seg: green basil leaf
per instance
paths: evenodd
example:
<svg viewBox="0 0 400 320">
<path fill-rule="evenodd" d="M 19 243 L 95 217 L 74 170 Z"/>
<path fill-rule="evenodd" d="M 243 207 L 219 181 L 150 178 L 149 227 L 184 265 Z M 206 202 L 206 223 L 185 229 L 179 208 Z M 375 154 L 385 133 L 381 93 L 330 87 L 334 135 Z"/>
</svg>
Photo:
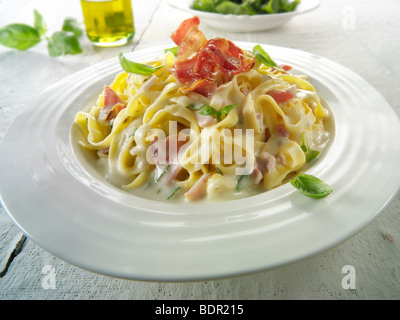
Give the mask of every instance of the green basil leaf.
<svg viewBox="0 0 400 320">
<path fill-rule="evenodd" d="M 185 107 L 189 108 L 188 109 L 197 111 L 198 110 L 195 105 L 196 104 L 191 103 Z"/>
<path fill-rule="evenodd" d="M 304 152 L 306 156 L 306 162 L 308 163 L 312 161 L 314 159 L 319 156 L 320 152 L 316 150 L 309 148 L 307 138 L 305 130 L 302 134 L 302 143 L 301 148 Z"/>
<path fill-rule="evenodd" d="M 120 64 L 124 71 L 125 71 L 129 73 L 140 74 L 144 75 L 151 74 L 163 67 L 163 65 L 156 67 L 151 66 L 146 64 L 137 63 L 129 60 L 125 57 L 124 57 L 122 51 L 119 55 L 119 60 Z"/>
<path fill-rule="evenodd" d="M 174 54 L 174 56 L 177 56 L 178 52 L 178 48 L 177 46 L 175 47 L 164 49 L 164 53 L 170 52 Z"/>
<path fill-rule="evenodd" d="M 204 105 L 200 108 L 199 112 L 201 115 L 205 115 L 218 116 L 218 111 L 212 107 L 208 105 Z"/>
<path fill-rule="evenodd" d="M 16 23 L 17 24 L 11 24 L 4 27 L 0 29 L 0 44 L 1 44 L 7 47 L 19 50 L 26 50 L 38 44 L 41 40 L 40 34 L 38 30 L 28 25 L 24 24 L 20 24 Z"/>
<path fill-rule="evenodd" d="M 66 18 L 63 23 L 62 29 L 63 31 L 72 32 L 76 37 L 80 37 L 82 35 L 83 31 L 78 22 L 75 18 Z"/>
<path fill-rule="evenodd" d="M 48 51 L 50 56 L 55 57 L 68 54 L 74 55 L 82 52 L 82 49 L 78 40 L 75 36 L 68 33 L 64 31 L 58 31 L 53 34 L 49 40 L 48 45 Z"/>
<path fill-rule="evenodd" d="M 307 196 L 315 199 L 319 199 L 323 198 L 327 196 L 332 192 L 332 188 L 327 184 L 318 178 L 314 176 L 306 174 L 301 174 L 289 181 L 293 186 L 302 193 Z"/>
<path fill-rule="evenodd" d="M 277 65 L 271 58 L 268 54 L 260 45 L 257 45 L 253 47 L 253 54 L 254 54 L 256 59 L 265 65 L 271 68 L 277 67 Z"/>
<path fill-rule="evenodd" d="M 36 10 L 34 10 L 34 26 L 37 31 L 38 31 L 40 36 L 43 36 L 46 32 L 47 31 L 47 27 L 45 23 L 41 14 Z"/>
<path fill-rule="evenodd" d="M 225 106 L 218 111 L 218 121 L 221 121 L 224 116 L 228 114 L 231 110 L 238 106 L 238 104 L 231 104 L 233 105 L 229 105 Z"/>
<path fill-rule="evenodd" d="M 313 160 L 319 156 L 320 152 L 316 150 L 310 149 L 306 152 L 306 162 L 309 163 Z"/>
</svg>

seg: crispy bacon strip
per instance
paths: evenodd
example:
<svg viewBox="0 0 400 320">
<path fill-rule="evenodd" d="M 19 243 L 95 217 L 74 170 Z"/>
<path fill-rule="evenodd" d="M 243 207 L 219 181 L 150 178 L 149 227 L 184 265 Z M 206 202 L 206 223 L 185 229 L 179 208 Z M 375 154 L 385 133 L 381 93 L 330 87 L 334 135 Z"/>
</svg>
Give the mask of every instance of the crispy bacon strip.
<svg viewBox="0 0 400 320">
<path fill-rule="evenodd" d="M 198 17 L 193 17 L 182 22 L 178 29 L 170 36 L 179 47 L 178 52 L 178 56 L 172 71 L 179 83 L 183 85 L 182 91 L 187 92 L 196 92 L 207 97 L 211 96 L 218 86 L 231 80 L 233 76 L 239 73 L 248 71 L 254 66 L 255 60 L 246 56 L 243 50 L 227 39 L 219 38 L 214 38 L 207 41 L 204 35 L 198 28 L 200 21 Z"/>
<path fill-rule="evenodd" d="M 204 35 L 198 28 L 200 21 L 196 15 L 195 17 L 184 20 L 176 31 L 172 33 L 171 37 L 174 42 L 179 46 L 178 51 L 178 59 L 183 60 L 187 58 L 195 52 L 199 50 L 207 41 L 206 37 Z"/>
</svg>

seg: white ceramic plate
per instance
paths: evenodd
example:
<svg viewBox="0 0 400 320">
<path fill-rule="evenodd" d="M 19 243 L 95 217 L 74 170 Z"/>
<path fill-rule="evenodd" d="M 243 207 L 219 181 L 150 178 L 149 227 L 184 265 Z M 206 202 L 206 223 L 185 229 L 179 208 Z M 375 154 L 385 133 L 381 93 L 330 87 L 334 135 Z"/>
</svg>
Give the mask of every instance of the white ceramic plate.
<svg viewBox="0 0 400 320">
<path fill-rule="evenodd" d="M 3 203 L 12 219 L 34 242 L 57 257 L 77 266 L 98 273 L 121 278 L 158 281 L 182 281 L 220 278 L 260 271 L 293 262 L 328 249 L 351 237 L 375 219 L 397 191 L 400 183 L 399 167 L 400 151 L 400 124 L 396 114 L 378 92 L 355 73 L 325 58 L 297 50 L 263 45 L 275 61 L 294 66 L 294 71 L 307 74 L 333 113 L 336 131 L 330 148 L 308 172 L 320 178 L 333 187 L 334 192 L 324 199 L 316 200 L 306 197 L 287 184 L 265 193 L 245 199 L 222 203 L 182 205 L 141 199 L 110 185 L 86 162 L 84 154 L 71 136 L 71 128 L 76 112 L 92 105 L 105 84 L 109 84 L 117 73 L 121 71 L 117 58 L 108 60 L 72 75 L 48 89 L 10 125 L 1 143 L 0 190 Z M 144 61 L 162 54 L 164 48 L 158 47 L 126 55 L 136 61 Z M 251 48 L 256 44 L 236 42 L 242 48 Z"/>
<path fill-rule="evenodd" d="M 201 22 L 209 26 L 219 30 L 231 32 L 254 32 L 267 30 L 276 28 L 290 21 L 295 16 L 309 12 L 317 8 L 320 4 L 320 0 L 302 0 L 295 11 L 291 12 L 275 14 L 268 14 L 248 16 L 249 15 L 234 15 L 230 14 L 226 15 L 215 13 L 209 13 L 191 9 L 192 0 L 167 0 L 170 6 L 188 13 L 194 16 L 198 16 Z"/>
</svg>

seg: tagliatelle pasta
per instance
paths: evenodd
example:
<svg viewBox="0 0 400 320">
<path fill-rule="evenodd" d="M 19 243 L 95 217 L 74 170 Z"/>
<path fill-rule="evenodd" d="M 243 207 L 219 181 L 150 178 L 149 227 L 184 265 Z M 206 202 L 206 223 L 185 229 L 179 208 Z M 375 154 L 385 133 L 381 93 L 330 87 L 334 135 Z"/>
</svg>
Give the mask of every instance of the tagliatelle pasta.
<svg viewBox="0 0 400 320">
<path fill-rule="evenodd" d="M 184 21 L 172 37 L 179 47 L 177 57 L 170 51 L 162 54 L 160 58 L 145 62 L 147 66 L 156 67 L 154 72 L 147 74 L 137 74 L 124 71 L 118 74 L 112 83 L 105 86 L 96 103 L 88 112 L 82 111 L 76 115 L 75 123 L 82 134 L 79 143 L 82 147 L 96 153 L 107 179 L 113 184 L 142 196 L 150 198 L 170 201 L 183 199 L 187 201 L 232 199 L 272 189 L 287 181 L 289 176 L 307 168 L 309 162 L 323 150 L 330 138 L 325 123 L 330 113 L 321 103 L 320 97 L 306 76 L 291 75 L 289 66 L 269 67 L 257 60 L 252 52 L 242 50 L 227 40 L 218 38 L 207 40 L 197 28 L 199 22 L 193 18 Z"/>
</svg>

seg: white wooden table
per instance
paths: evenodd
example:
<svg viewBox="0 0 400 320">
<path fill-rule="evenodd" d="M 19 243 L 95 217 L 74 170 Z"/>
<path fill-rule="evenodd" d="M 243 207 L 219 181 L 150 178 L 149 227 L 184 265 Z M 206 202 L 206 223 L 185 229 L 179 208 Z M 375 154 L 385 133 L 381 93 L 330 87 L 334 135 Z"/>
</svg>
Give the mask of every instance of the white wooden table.
<svg viewBox="0 0 400 320">
<path fill-rule="evenodd" d="M 141 282 L 117 279 L 92 273 L 75 267 L 46 252 L 29 239 L 21 242 L 23 234 L 12 222 L 4 208 L 0 206 L 0 273 L 0 299 L 219 299 L 400 299 L 400 198 L 398 194 L 377 219 L 361 232 L 336 247 L 312 257 L 286 266 L 256 274 L 221 280 L 180 283 Z M 201 29 L 209 38 L 219 36 L 239 41 L 247 41 L 296 48 L 329 58 L 358 73 L 377 89 L 400 116 L 400 64 L 399 60 L 400 44 L 400 27 L 397 19 L 400 14 L 400 3 L 396 0 L 377 1 L 369 0 L 324 0 L 317 10 L 295 18 L 285 26 L 271 31 L 248 34 L 221 32 L 202 25 Z M 133 43 L 123 47 L 106 49 L 96 48 L 83 36 L 81 41 L 84 53 L 78 55 L 53 58 L 48 56 L 45 42 L 25 52 L 19 52 L 0 46 L 0 140 L 16 113 L 24 108 L 45 89 L 57 81 L 81 69 L 115 56 L 121 51 L 127 52 L 147 48 L 161 43 L 171 44 L 169 36 L 179 22 L 190 16 L 171 8 L 162 0 L 133 0 L 136 34 Z M 60 29 L 63 19 L 68 16 L 83 20 L 79 1 L 45 0 L 2 0 L 0 4 L 0 27 L 13 22 L 33 23 L 33 10 L 37 9 L 43 16 L 51 32 Z M 355 289 L 346 289 L 341 285 L 345 275 L 341 269 L 348 265 L 353 266 L 356 273 Z M 48 273 L 50 265 L 55 275 L 55 283 L 44 282 L 44 278 Z"/>
</svg>

